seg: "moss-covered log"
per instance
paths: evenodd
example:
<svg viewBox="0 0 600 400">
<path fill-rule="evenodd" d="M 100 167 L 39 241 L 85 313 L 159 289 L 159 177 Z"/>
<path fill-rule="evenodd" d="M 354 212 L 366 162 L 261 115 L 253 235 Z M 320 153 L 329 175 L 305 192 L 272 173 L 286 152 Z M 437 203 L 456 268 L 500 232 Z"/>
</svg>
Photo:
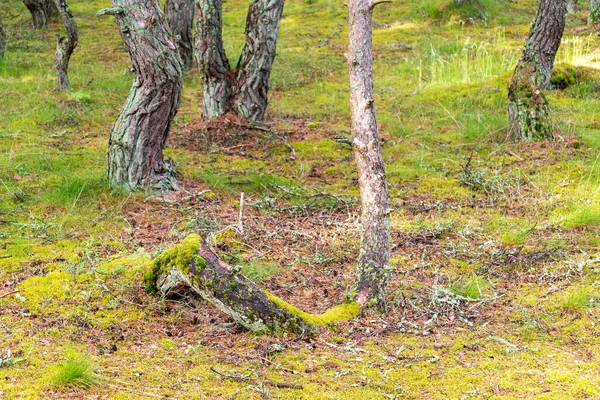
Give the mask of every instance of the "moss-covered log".
<svg viewBox="0 0 600 400">
<path fill-rule="evenodd" d="M 165 15 L 168 25 L 176 39 L 179 52 L 181 58 L 185 69 L 188 70 L 193 66 L 193 20 L 195 11 L 194 0 L 167 0 L 165 4 Z"/>
<path fill-rule="evenodd" d="M 113 8 L 100 11 L 99 15 L 114 14 L 122 37 L 130 55 L 135 79 L 125 104 L 111 132 L 108 155 L 108 173 L 110 186 L 128 191 L 150 188 L 154 190 L 165 191 L 176 190 L 177 184 L 173 168 L 164 160 L 163 151 L 172 122 L 179 108 L 183 79 L 183 67 L 173 35 L 168 28 L 158 0 L 112 0 Z"/>
<path fill-rule="evenodd" d="M 230 317 L 241 326 L 251 331 L 268 333 L 289 331 L 301 334 L 311 334 L 319 327 L 355 317 L 359 311 L 359 305 L 353 302 L 341 304 L 320 315 L 306 313 L 259 287 L 236 269 L 217 257 L 207 246 L 201 244 L 199 235 L 190 235 L 179 244 L 164 252 L 154 261 L 152 269 L 145 276 L 146 288 L 149 293 L 159 293 L 166 297 L 177 297 L 192 294 L 205 300 Z"/>
<path fill-rule="evenodd" d="M 553 138 L 553 130 L 548 101 L 544 93 L 549 87 L 555 57 L 560 45 L 566 21 L 567 12 L 565 0 L 540 0 L 538 12 L 533 23 L 523 51 L 523 55 L 518 63 L 508 88 L 508 111 L 510 122 L 510 138 L 514 141 L 533 141 L 549 139 Z"/>
<path fill-rule="evenodd" d="M 74 18 L 65 0 L 54 0 L 64 24 L 66 30 L 67 36 L 58 38 L 57 47 L 54 64 L 57 76 L 58 83 L 57 84 L 59 90 L 71 90 L 70 82 L 68 74 L 68 70 L 70 59 L 78 43 L 78 29 Z"/>
</svg>

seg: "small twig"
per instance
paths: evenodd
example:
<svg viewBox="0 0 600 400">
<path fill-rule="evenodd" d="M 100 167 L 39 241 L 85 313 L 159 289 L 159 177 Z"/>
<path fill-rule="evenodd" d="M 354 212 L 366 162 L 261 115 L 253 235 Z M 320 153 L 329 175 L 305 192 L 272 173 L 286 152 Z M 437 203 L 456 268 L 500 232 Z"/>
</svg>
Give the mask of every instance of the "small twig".
<svg viewBox="0 0 600 400">
<path fill-rule="evenodd" d="M 9 292 L 2 295 L 0 295 L 0 299 L 7 297 L 8 297 L 19 292 L 19 290 L 15 290 L 10 292 Z"/>
<path fill-rule="evenodd" d="M 244 192 L 242 192 L 240 196 L 240 203 L 239 208 L 240 206 L 239 214 L 239 218 L 238 227 L 241 235 L 245 237 L 245 234 L 243 224 L 243 218 L 244 198 Z"/>
</svg>

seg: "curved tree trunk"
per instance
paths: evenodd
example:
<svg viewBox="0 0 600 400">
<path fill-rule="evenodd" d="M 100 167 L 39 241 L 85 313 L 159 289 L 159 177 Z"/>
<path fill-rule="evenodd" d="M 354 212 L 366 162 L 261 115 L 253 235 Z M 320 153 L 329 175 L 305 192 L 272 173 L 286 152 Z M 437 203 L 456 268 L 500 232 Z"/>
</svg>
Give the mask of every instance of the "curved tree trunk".
<svg viewBox="0 0 600 400">
<path fill-rule="evenodd" d="M 386 176 L 381 151 L 375 112 L 372 63 L 372 10 L 375 5 L 372 0 L 348 0 L 349 18 L 349 48 L 347 57 L 349 69 L 351 113 L 351 126 L 355 158 L 357 165 L 361 201 L 362 219 L 362 230 L 360 250 L 358 259 L 356 285 L 357 302 L 362 306 L 374 306 L 383 310 L 385 303 L 385 293 L 390 270 L 389 266 L 390 254 L 390 212 Z"/>
<path fill-rule="evenodd" d="M 589 9 L 588 24 L 593 24 L 599 21 L 600 21 L 600 0 L 590 0 Z"/>
<path fill-rule="evenodd" d="M 203 78 L 203 104 L 205 117 L 212 118 L 223 114 L 230 110 L 231 95 L 230 68 L 229 63 L 223 47 L 222 32 L 222 0 L 196 0 L 197 32 L 196 56 Z"/>
<path fill-rule="evenodd" d="M 165 4 L 165 16 L 168 24 L 177 41 L 178 50 L 185 69 L 188 70 L 193 66 L 193 20 L 195 11 L 194 0 L 167 0 Z"/>
<path fill-rule="evenodd" d="M 508 110 L 510 121 L 510 138 L 515 141 L 531 141 L 549 139 L 553 138 L 553 133 L 549 107 L 544 91 L 549 88 L 550 80 L 556 54 L 562 39 L 567 13 L 565 0 L 540 0 L 538 12 L 532 26 L 524 48 L 523 54 L 515 70 L 508 88 Z"/>
<path fill-rule="evenodd" d="M 236 68 L 232 71 L 223 48 L 222 31 L 222 0 L 196 0 L 197 8 L 197 57 L 203 75 L 204 85 L 203 101 L 205 116 L 211 118 L 233 111 L 244 118 L 257 122 L 263 121 L 266 110 L 270 74 L 275 58 L 279 27 L 284 4 L 284 0 L 254 0 L 250 5 L 246 25 L 246 41 Z"/>
<path fill-rule="evenodd" d="M 32 23 L 34 29 L 44 29 L 48 27 L 48 17 L 47 13 L 48 9 L 47 2 L 46 0 L 23 0 L 23 2 L 30 12 L 32 17 Z"/>
<path fill-rule="evenodd" d="M 578 0 L 567 0 L 567 10 L 569 14 L 576 14 L 578 11 Z"/>
<path fill-rule="evenodd" d="M 380 147 L 375 115 L 372 70 L 372 51 L 371 12 L 376 3 L 371 0 L 349 0 L 348 5 L 350 17 L 350 36 L 348 58 L 349 67 L 352 129 L 361 196 L 362 220 L 362 235 L 355 287 L 350 299 L 320 315 L 308 314 L 263 290 L 219 258 L 207 247 L 202 245 L 199 235 L 191 235 L 178 245 L 160 255 L 155 261 L 153 267 L 145 276 L 146 288 L 149 293 L 160 293 L 164 296 L 181 296 L 191 293 L 204 299 L 229 316 L 242 326 L 252 331 L 269 332 L 287 330 L 299 333 L 311 333 L 319 326 L 353 318 L 359 313 L 360 309 L 370 307 L 384 309 L 386 288 L 389 275 L 390 241 L 389 203 L 386 178 Z"/>
<path fill-rule="evenodd" d="M 284 5 L 284 0 L 254 0 L 250 5 L 247 18 L 245 35 L 246 39 L 236 70 L 236 85 L 233 96 L 234 109 L 238 115 L 253 121 L 262 121 L 266 112 L 270 73 L 276 56 L 276 48 L 281 17 Z"/>
<path fill-rule="evenodd" d="M 68 73 L 68 69 L 71 55 L 72 55 L 78 43 L 78 31 L 76 23 L 70 10 L 65 0 L 54 0 L 58 8 L 68 36 L 59 38 L 57 45 L 56 55 L 54 63 L 57 75 L 59 90 L 69 90 L 71 89 Z"/>
<path fill-rule="evenodd" d="M 108 155 L 108 174 L 111 187 L 129 191 L 145 188 L 151 188 L 162 191 L 175 190 L 177 186 L 173 169 L 163 158 L 163 151 L 171 125 L 179 107 L 183 80 L 183 68 L 174 39 L 167 26 L 158 0 L 111 0 L 114 8 L 100 11 L 100 15 L 113 14 L 131 58 L 135 79 L 125 104 L 111 132 Z"/>
<path fill-rule="evenodd" d="M 3 25 L 2 20 L 0 15 L 0 58 L 3 58 L 5 54 L 6 44 L 6 34 Z"/>
</svg>

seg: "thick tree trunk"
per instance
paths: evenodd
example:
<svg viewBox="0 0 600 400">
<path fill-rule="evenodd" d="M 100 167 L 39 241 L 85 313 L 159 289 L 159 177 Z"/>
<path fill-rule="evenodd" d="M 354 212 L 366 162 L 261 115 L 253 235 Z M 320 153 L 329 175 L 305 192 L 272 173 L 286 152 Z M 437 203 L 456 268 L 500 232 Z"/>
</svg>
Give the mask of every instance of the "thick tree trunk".
<svg viewBox="0 0 600 400">
<path fill-rule="evenodd" d="M 223 114 L 229 111 L 231 104 L 231 93 L 232 89 L 229 63 L 223 47 L 222 32 L 222 0 L 196 0 L 197 30 L 196 56 L 203 78 L 203 104 L 205 117 L 212 118 Z"/>
<path fill-rule="evenodd" d="M 47 13 L 48 9 L 48 4 L 47 0 L 23 0 L 23 2 L 30 12 L 32 17 L 32 23 L 34 29 L 44 29 L 48 27 L 48 17 Z"/>
<path fill-rule="evenodd" d="M 307 314 L 260 288 L 237 270 L 218 258 L 209 248 L 201 244 L 199 235 L 191 235 L 178 245 L 160 255 L 154 262 L 153 268 L 145 275 L 146 288 L 149 293 L 159 293 L 167 297 L 179 297 L 190 293 L 200 297 L 228 315 L 241 326 L 252 331 L 269 333 L 287 331 L 304 334 L 313 332 L 317 327 L 352 318 L 358 314 L 359 308 L 355 302 L 339 305 L 320 315 Z"/>
<path fill-rule="evenodd" d="M 54 0 L 61 16 L 67 33 L 67 37 L 61 37 L 58 41 L 54 65 L 56 70 L 59 90 L 70 90 L 71 87 L 68 74 L 68 70 L 70 59 L 78 43 L 78 31 L 76 23 L 70 10 L 65 0 Z"/>
<path fill-rule="evenodd" d="M 390 270 L 389 264 L 390 256 L 390 212 L 386 176 L 381 151 L 375 112 L 372 63 L 372 11 L 374 4 L 372 0 L 348 0 L 349 18 L 349 48 L 347 57 L 349 68 L 351 115 L 351 126 L 361 199 L 362 219 L 362 234 L 357 269 L 356 288 L 357 302 L 362 306 L 374 306 L 381 309 L 385 306 L 385 293 Z"/>
<path fill-rule="evenodd" d="M 262 121 L 266 112 L 270 73 L 276 56 L 276 48 L 281 17 L 284 5 L 284 0 L 254 0 L 250 5 L 247 18 L 245 35 L 246 41 L 236 70 L 236 85 L 234 93 L 234 109 L 238 115 L 253 121 Z"/>
<path fill-rule="evenodd" d="M 510 138 L 515 141 L 530 141 L 551 139 L 553 135 L 549 106 L 544 91 L 549 88 L 551 75 L 555 59 L 563 34 L 567 13 L 565 0 L 540 0 L 538 12 L 525 45 L 522 57 L 519 62 L 512 77 L 508 90 L 508 110 L 510 121 Z"/>
<path fill-rule="evenodd" d="M 0 58 L 3 58 L 5 54 L 6 44 L 6 34 L 3 25 L 2 20 L 0 15 Z"/>
<path fill-rule="evenodd" d="M 600 0 L 590 0 L 589 9 L 588 24 L 593 24 L 599 21 L 600 21 Z"/>
<path fill-rule="evenodd" d="M 223 48 L 222 31 L 222 0 L 196 0 L 197 8 L 197 57 L 203 75 L 204 85 L 203 101 L 205 116 L 211 118 L 232 111 L 244 118 L 257 122 L 263 121 L 266 110 L 270 74 L 275 58 L 279 27 L 284 4 L 284 0 L 255 0 L 250 4 L 246 26 L 246 40 L 236 69 L 232 70 Z"/>
<path fill-rule="evenodd" d="M 158 0 L 111 0 L 114 8 L 101 11 L 100 15 L 113 14 L 131 58 L 135 79 L 127 100 L 111 132 L 108 155 L 108 174 L 111 187 L 129 191 L 147 188 L 163 191 L 175 190 L 177 186 L 174 172 L 169 164 L 163 159 L 163 151 L 171 125 L 179 107 L 183 80 L 183 68 L 174 38 L 167 26 Z"/>
<path fill-rule="evenodd" d="M 185 69 L 188 70 L 193 66 L 193 20 L 195 11 L 194 0 L 167 0 L 165 4 L 165 16 L 168 24 L 177 41 L 178 50 Z"/>
<path fill-rule="evenodd" d="M 567 10 L 569 14 L 576 14 L 578 11 L 578 0 L 567 0 Z"/>
</svg>

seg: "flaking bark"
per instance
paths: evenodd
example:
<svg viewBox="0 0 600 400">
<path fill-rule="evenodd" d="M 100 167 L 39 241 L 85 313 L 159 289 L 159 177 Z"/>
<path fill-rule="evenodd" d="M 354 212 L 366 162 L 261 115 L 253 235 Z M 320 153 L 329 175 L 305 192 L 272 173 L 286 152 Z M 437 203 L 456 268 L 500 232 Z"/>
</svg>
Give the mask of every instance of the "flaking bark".
<svg viewBox="0 0 600 400">
<path fill-rule="evenodd" d="M 176 39 L 179 52 L 181 58 L 185 69 L 188 70 L 193 66 L 193 20 L 195 11 L 194 0 L 167 0 L 165 4 L 165 15 L 168 25 Z"/>
<path fill-rule="evenodd" d="M 163 159 L 163 151 L 171 125 L 179 107 L 183 80 L 183 67 L 173 35 L 168 28 L 158 0 L 112 0 L 113 8 L 101 11 L 100 15 L 114 15 L 122 37 L 130 55 L 135 79 L 126 102 L 111 132 L 108 155 L 108 173 L 110 186 L 127 191 L 149 188 L 160 191 L 176 190 L 177 185 L 173 168 Z"/>
<path fill-rule="evenodd" d="M 70 59 L 78 43 L 78 29 L 74 18 L 65 0 L 54 0 L 64 24 L 67 33 L 67 37 L 60 37 L 58 40 L 54 65 L 56 70 L 59 90 L 71 90 L 70 82 L 68 74 L 68 70 Z"/>
<path fill-rule="evenodd" d="M 353 145 L 358 174 L 362 214 L 361 218 L 362 226 L 360 250 L 358 261 L 355 288 L 357 302 L 362 306 L 371 306 L 381 309 L 385 307 L 385 294 L 390 271 L 389 263 L 390 257 L 390 212 L 386 176 L 381 151 L 375 111 L 372 62 L 372 10 L 375 4 L 370 0 L 348 0 L 349 20 L 349 43 L 348 56 L 351 115 L 351 129 L 353 137 Z"/>
<path fill-rule="evenodd" d="M 559 48 L 564 30 L 567 13 L 566 0 L 540 0 L 538 12 L 533 23 L 523 51 L 523 55 L 518 63 L 508 88 L 508 111 L 510 122 L 510 138 L 514 141 L 532 141 L 550 139 L 554 136 L 548 101 L 544 92 L 550 87 L 550 80 L 556 54 Z"/>
<path fill-rule="evenodd" d="M 262 121 L 266 112 L 270 74 L 276 55 L 276 48 L 280 22 L 285 0 L 254 0 L 249 7 L 245 32 L 246 40 L 236 68 L 232 69 L 223 49 L 222 28 L 222 0 L 196 0 L 197 28 L 198 32 L 196 50 L 196 56 L 203 76 L 204 86 L 203 103 L 205 116 L 209 119 L 232 111 L 244 118 L 257 122 Z"/>
</svg>

